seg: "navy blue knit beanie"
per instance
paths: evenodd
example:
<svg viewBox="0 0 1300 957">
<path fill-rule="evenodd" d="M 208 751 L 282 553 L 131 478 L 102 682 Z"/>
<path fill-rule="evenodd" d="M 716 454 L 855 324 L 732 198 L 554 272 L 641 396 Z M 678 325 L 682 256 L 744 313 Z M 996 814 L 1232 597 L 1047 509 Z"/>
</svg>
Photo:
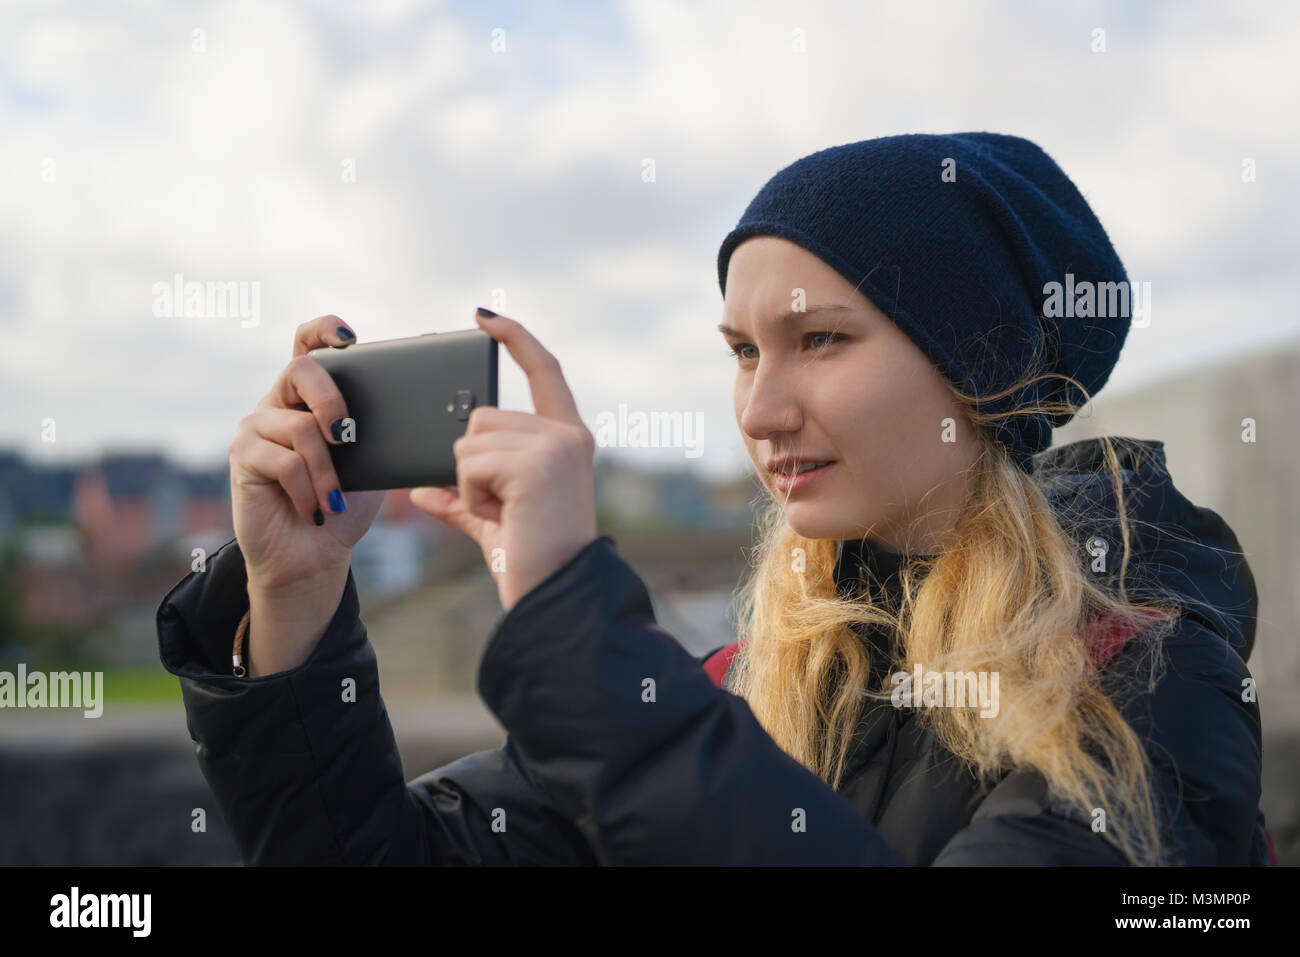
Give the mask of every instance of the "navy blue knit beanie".
<svg viewBox="0 0 1300 957">
<path fill-rule="evenodd" d="M 719 285 L 725 295 L 729 256 L 744 239 L 761 234 L 780 236 L 805 248 L 844 276 L 916 343 L 950 382 L 981 398 L 1007 389 L 1032 370 L 1069 375 L 1094 394 L 1106 383 L 1128 333 L 1132 312 L 1126 272 L 1099 221 L 1069 178 L 1041 148 L 1024 138 L 983 132 L 942 135 L 912 134 L 878 138 L 824 149 L 792 163 L 766 183 L 723 242 L 718 257 Z M 994 436 L 1027 474 L 1035 471 L 1034 455 L 1050 446 L 1053 427 L 1064 425 L 1073 415 L 1033 413 L 1003 419 Z M 979 411 L 1003 412 L 1044 400 L 1083 404 L 1079 389 L 1052 377 L 997 400 L 980 398 Z M 1106 283 L 1124 288 L 1121 298 Z"/>
</svg>

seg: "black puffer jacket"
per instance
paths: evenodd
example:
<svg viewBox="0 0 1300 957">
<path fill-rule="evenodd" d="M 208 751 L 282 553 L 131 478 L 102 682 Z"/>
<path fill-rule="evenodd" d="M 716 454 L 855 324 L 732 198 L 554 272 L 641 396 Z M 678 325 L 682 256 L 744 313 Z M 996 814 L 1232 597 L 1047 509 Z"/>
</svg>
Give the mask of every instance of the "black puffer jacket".
<svg viewBox="0 0 1300 957">
<path fill-rule="evenodd" d="M 844 784 L 837 793 L 779 749 L 759 726 L 744 700 L 719 688 L 726 653 L 696 659 L 656 623 L 647 590 L 608 536 L 600 536 L 501 617 L 491 634 L 479 671 L 480 696 L 509 732 L 502 748 L 473 753 L 407 783 L 379 689 L 374 651 L 367 638 L 351 573 L 339 607 L 311 658 L 293 670 L 253 680 L 228 675 L 230 642 L 248 603 L 242 555 L 233 539 L 168 593 L 157 612 L 161 660 L 181 681 L 188 724 L 202 770 L 249 864 L 1123 864 L 1116 850 L 1084 820 L 1045 800 L 1042 778 L 1028 770 L 1012 772 L 983 794 L 903 709 L 875 709 L 865 716 Z M 1184 864 L 1268 864 L 1271 853 L 1260 807 L 1261 751 L 1260 708 L 1242 695 L 1257 603 L 1253 580 L 1233 533 L 1214 512 L 1190 505 L 1169 480 L 1161 443 L 1127 440 L 1120 460 L 1134 495 L 1131 516 L 1148 523 L 1135 542 L 1136 561 L 1148 580 L 1208 604 L 1183 618 L 1168 643 L 1169 665 L 1154 694 L 1132 700 L 1125 714 L 1148 740 L 1174 858 Z M 1101 458 L 1099 442 L 1089 440 L 1039 454 L 1040 471 L 1057 476 L 1050 495 L 1067 517 L 1080 502 L 1108 503 L 1106 479 L 1091 475 Z M 1077 534 L 1118 542 L 1095 516 Z M 1108 669 L 1132 668 L 1135 642 L 1109 659 Z M 343 679 L 356 679 L 356 703 L 342 701 Z"/>
</svg>

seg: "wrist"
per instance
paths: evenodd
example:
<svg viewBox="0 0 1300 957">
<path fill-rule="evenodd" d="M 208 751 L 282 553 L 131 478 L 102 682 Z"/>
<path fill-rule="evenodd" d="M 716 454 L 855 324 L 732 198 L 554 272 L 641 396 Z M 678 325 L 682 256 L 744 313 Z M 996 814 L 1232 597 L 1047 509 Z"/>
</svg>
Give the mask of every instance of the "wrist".
<svg viewBox="0 0 1300 957">
<path fill-rule="evenodd" d="M 249 677 L 259 677 L 291 669 L 305 662 L 323 636 L 335 614 L 346 587 L 348 571 L 346 567 L 302 582 L 263 589 L 250 580 L 247 588 L 250 614 L 246 656 Z"/>
<path fill-rule="evenodd" d="M 309 576 L 290 578 L 281 578 L 246 565 L 246 589 L 250 597 L 256 596 L 264 601 L 283 603 L 306 600 L 316 595 L 340 581 L 346 581 L 351 556 L 350 552 L 340 561 L 330 563 Z"/>
</svg>

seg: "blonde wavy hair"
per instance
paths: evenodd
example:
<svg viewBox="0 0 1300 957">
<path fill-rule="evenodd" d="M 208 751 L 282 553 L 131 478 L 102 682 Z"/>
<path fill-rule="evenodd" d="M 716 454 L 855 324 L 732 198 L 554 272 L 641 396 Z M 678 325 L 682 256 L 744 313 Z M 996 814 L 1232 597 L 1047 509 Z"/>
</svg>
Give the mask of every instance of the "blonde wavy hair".
<svg viewBox="0 0 1300 957">
<path fill-rule="evenodd" d="M 1034 411 L 1076 413 L 1081 406 L 1044 401 L 999 414 L 981 413 L 980 400 L 948 383 L 981 441 L 971 496 L 956 526 L 956 541 L 936 556 L 909 556 L 900 569 L 900 601 L 864 589 L 845 595 L 833 578 L 840 552 L 837 540 L 802 538 L 785 523 L 781 502 L 769 496 L 758 517 L 758 543 L 750 557 L 751 571 L 737 588 L 741 645 L 727 674 L 726 689 L 746 699 L 758 721 L 785 752 L 838 789 L 854 733 L 868 703 L 889 701 L 889 687 L 870 688 L 873 648 L 854 627 L 878 628 L 895 639 L 899 653 L 885 671 L 998 672 L 999 708 L 995 717 L 981 717 L 978 706 L 918 708 L 915 716 L 984 784 L 992 784 L 1013 769 L 1034 768 L 1046 779 L 1050 797 L 1091 821 L 1095 807 L 1105 809 L 1104 837 L 1133 865 L 1154 865 L 1167 862 L 1146 750 L 1120 711 L 1124 696 L 1156 685 L 1162 644 L 1183 609 L 1178 596 L 1161 594 L 1130 601 L 1127 585 L 1131 533 L 1120 468 L 1111 438 L 1105 438 L 1106 462 L 1117 505 L 1122 552 L 1117 589 L 1089 570 L 1085 542 L 1106 516 L 1058 516 L 1045 492 L 1051 476 L 1024 473 L 991 434 L 1001 419 Z M 1147 677 L 1122 684 L 1104 678 L 1093 662 L 1097 625 L 1103 618 L 1136 634 Z M 1091 400 L 1077 380 L 1044 372 L 983 400 L 998 399 L 1042 378 L 1066 378 Z"/>
</svg>

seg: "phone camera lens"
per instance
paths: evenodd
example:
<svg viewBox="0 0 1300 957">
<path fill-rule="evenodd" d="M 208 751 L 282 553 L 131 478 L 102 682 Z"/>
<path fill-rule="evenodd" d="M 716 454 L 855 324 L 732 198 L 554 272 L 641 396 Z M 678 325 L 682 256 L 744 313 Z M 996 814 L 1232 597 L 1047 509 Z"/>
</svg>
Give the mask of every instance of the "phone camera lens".
<svg viewBox="0 0 1300 957">
<path fill-rule="evenodd" d="M 456 396 L 457 397 L 456 408 L 457 419 L 461 421 L 468 421 L 469 413 L 473 406 L 473 398 L 470 390 L 462 389 L 457 391 Z"/>
</svg>

